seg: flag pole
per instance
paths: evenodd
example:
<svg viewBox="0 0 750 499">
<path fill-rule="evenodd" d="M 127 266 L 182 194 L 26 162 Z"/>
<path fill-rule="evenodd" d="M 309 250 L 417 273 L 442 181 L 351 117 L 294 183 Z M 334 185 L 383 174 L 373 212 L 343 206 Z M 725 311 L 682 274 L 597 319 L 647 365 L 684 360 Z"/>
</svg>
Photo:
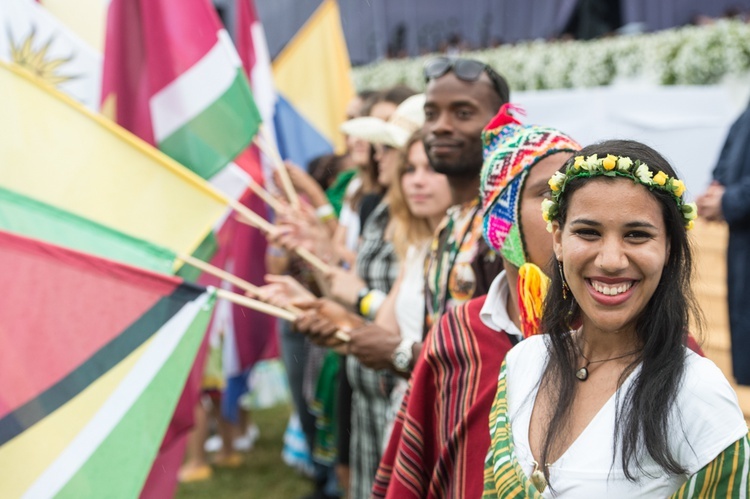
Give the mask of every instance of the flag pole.
<svg viewBox="0 0 750 499">
<path fill-rule="evenodd" d="M 238 201 L 228 197 L 229 205 L 241 216 L 238 220 L 243 223 L 257 228 L 267 233 L 275 233 L 278 229 L 262 217 L 243 205 Z M 305 248 L 298 247 L 293 250 L 299 256 L 321 272 L 325 274 L 329 273 L 331 269 L 329 265 Z"/>
<path fill-rule="evenodd" d="M 217 288 L 216 293 L 218 297 L 226 300 L 238 305 L 282 319 L 292 322 L 297 318 L 297 315 L 290 311 L 235 293 L 222 289 Z"/>
<path fill-rule="evenodd" d="M 271 159 L 280 176 L 283 189 L 291 205 L 295 209 L 299 209 L 300 205 L 298 195 L 294 188 L 285 165 L 277 149 L 269 138 L 268 131 L 262 123 L 259 128 L 259 132 L 254 139 L 254 143 L 257 145 L 264 155 Z"/>
<path fill-rule="evenodd" d="M 270 193 L 259 184 L 251 177 L 250 177 L 247 184 L 248 188 L 255 194 L 260 198 L 274 210 L 278 213 L 284 211 L 285 207 Z"/>
<path fill-rule="evenodd" d="M 238 305 L 285 320 L 292 322 L 300 315 L 291 311 L 265 303 L 261 301 L 254 299 L 226 290 L 217 288 L 216 291 L 217 297 L 224 299 Z M 334 334 L 335 338 L 343 342 L 347 343 L 352 339 L 347 332 L 338 329 Z"/>
<path fill-rule="evenodd" d="M 245 280 L 211 264 L 185 254 L 178 254 L 176 258 L 204 272 L 217 278 L 222 279 L 253 295 L 256 299 L 260 299 L 260 288 Z M 298 315 L 302 313 L 302 310 L 292 305 L 285 307 L 285 309 Z"/>
</svg>

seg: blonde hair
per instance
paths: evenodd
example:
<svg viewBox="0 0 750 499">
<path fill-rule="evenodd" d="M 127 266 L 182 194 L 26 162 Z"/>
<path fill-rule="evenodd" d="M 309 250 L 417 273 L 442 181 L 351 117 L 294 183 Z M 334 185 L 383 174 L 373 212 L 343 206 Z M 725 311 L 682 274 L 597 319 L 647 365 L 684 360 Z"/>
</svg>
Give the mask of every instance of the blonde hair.
<svg viewBox="0 0 750 499">
<path fill-rule="evenodd" d="M 422 131 L 416 131 L 401 150 L 401 157 L 397 167 L 396 178 L 388 190 L 388 200 L 391 218 L 392 232 L 392 243 L 398 257 L 403 261 L 409 246 L 427 243 L 433 237 L 433 232 L 427 219 L 415 216 L 409 209 L 404 196 L 402 185 L 402 180 L 407 170 L 409 152 L 415 144 L 421 143 L 423 136 Z"/>
</svg>

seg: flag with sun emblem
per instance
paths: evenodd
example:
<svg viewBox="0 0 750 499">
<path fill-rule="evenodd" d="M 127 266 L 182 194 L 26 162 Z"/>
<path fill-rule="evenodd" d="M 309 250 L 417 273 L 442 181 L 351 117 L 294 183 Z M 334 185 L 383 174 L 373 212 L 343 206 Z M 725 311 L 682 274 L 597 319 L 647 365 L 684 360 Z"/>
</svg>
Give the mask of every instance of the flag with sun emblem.
<svg viewBox="0 0 750 499">
<path fill-rule="evenodd" d="M 102 57 L 76 35 L 42 7 L 32 0 L 1 0 L 0 5 L 0 59 L 21 66 L 54 85 L 91 109 L 98 110 L 102 69 Z"/>
</svg>

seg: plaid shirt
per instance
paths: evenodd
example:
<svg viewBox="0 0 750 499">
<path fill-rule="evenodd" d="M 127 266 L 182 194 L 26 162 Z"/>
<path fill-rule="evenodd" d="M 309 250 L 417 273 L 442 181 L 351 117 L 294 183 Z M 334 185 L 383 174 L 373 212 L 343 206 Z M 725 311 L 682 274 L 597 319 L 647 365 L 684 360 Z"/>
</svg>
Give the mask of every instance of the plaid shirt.
<svg viewBox="0 0 750 499">
<path fill-rule="evenodd" d="M 352 430 L 350 448 L 350 463 L 351 475 L 349 494 L 350 499 L 365 499 L 369 497 L 376 472 L 381 458 L 390 402 L 390 394 L 395 384 L 396 377 L 388 371 L 376 371 L 363 366 L 354 356 L 348 356 L 346 366 L 348 379 L 352 388 Z M 357 272 L 369 288 L 388 293 L 398 276 L 399 264 L 391 242 L 384 239 L 385 231 L 389 221 L 388 205 L 381 202 L 369 216 L 363 230 L 356 263 Z"/>
</svg>

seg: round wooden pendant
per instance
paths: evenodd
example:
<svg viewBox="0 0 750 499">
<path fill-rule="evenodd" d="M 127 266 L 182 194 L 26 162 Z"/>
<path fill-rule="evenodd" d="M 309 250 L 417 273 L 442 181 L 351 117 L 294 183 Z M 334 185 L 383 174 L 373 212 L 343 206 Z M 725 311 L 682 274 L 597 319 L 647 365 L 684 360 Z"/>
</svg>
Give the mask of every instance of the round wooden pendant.
<svg viewBox="0 0 750 499">
<path fill-rule="evenodd" d="M 575 372 L 575 375 L 578 380 L 583 381 L 587 380 L 589 373 L 586 367 L 582 367 L 582 368 Z"/>
</svg>

